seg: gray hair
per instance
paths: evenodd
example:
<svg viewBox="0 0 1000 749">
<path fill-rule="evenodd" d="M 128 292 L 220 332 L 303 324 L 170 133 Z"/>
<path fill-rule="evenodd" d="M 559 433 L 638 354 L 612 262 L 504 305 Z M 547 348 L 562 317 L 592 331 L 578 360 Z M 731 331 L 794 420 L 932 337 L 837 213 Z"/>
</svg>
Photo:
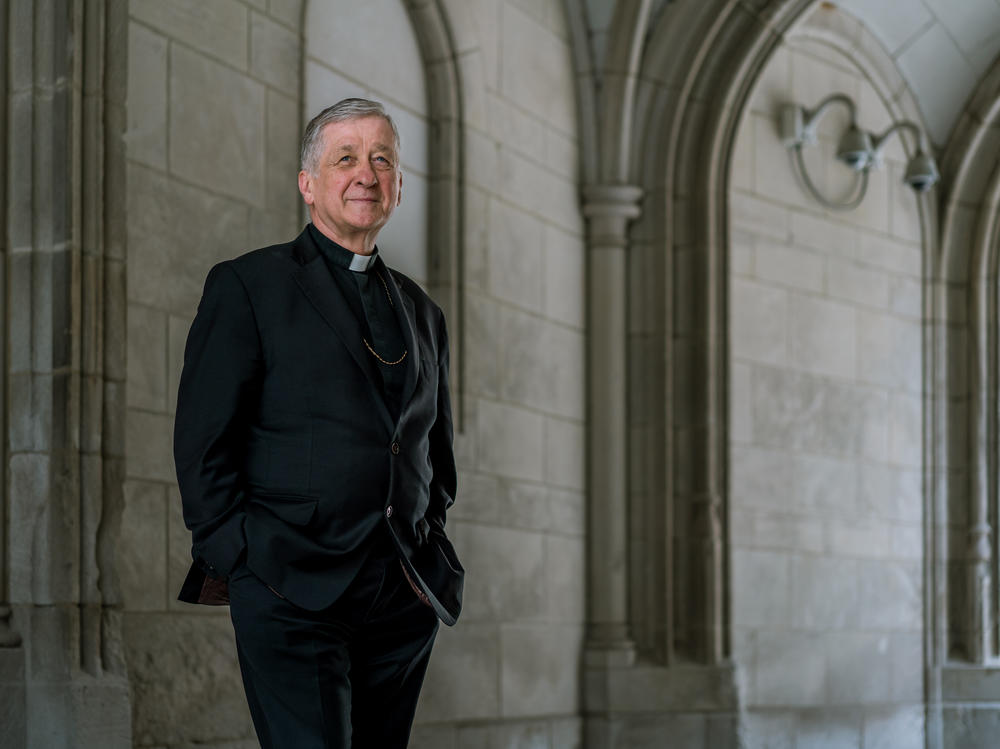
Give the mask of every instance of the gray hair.
<svg viewBox="0 0 1000 749">
<path fill-rule="evenodd" d="M 317 174 L 324 146 L 322 132 L 325 126 L 331 123 L 374 116 L 382 117 L 390 126 L 393 132 L 397 156 L 400 150 L 400 136 L 396 125 L 381 103 L 363 98 L 346 98 L 323 110 L 308 123 L 302 138 L 300 150 L 300 169 L 313 175 Z"/>
</svg>

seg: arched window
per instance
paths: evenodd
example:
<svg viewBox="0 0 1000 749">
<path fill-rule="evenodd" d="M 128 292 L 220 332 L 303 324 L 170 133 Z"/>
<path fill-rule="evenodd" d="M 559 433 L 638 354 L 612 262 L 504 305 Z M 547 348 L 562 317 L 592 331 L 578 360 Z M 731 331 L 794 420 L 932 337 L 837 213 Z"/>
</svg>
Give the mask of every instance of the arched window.
<svg viewBox="0 0 1000 749">
<path fill-rule="evenodd" d="M 426 286 L 428 279 L 428 100 L 425 70 L 417 38 L 408 13 L 400 0 L 371 0 L 363 3 L 339 3 L 313 2 L 308 4 L 305 18 L 304 123 L 326 107 L 346 97 L 363 97 L 381 101 L 396 122 L 402 141 L 403 186 L 401 203 L 393 218 L 379 235 L 378 245 L 386 263 Z"/>
<path fill-rule="evenodd" d="M 398 125 L 402 143 L 403 191 L 397 214 L 380 234 L 378 244 L 387 263 L 422 284 L 444 311 L 448 321 L 451 356 L 450 378 L 457 429 L 461 430 L 461 402 L 463 321 L 461 297 L 462 179 L 462 110 L 460 85 L 450 28 L 435 3 L 416 9 L 400 0 L 374 0 L 360 4 L 308 3 L 303 15 L 304 39 L 303 124 L 323 108 L 349 95 L 381 100 Z M 377 32 L 380 44 L 370 43 Z"/>
</svg>

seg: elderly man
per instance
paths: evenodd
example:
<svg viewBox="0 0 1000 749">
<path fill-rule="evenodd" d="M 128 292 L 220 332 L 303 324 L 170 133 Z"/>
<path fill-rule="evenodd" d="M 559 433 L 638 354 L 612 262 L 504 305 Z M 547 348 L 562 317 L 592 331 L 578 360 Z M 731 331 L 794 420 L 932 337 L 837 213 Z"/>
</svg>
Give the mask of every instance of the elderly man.
<svg viewBox="0 0 1000 749">
<path fill-rule="evenodd" d="M 448 386 L 448 346 L 443 313 L 413 281 L 385 266 L 374 242 L 400 200 L 399 135 L 380 103 L 348 98 L 323 111 L 309 123 L 303 137 L 298 185 L 312 221 L 295 240 L 251 252 L 212 268 L 187 343 L 177 404 L 174 451 L 186 525 L 192 530 L 194 562 L 179 597 L 193 603 L 229 603 L 245 690 L 262 747 L 385 749 L 405 747 L 439 619 L 453 625 L 460 612 L 463 571 L 444 532 L 445 512 L 454 500 L 456 483 Z"/>
</svg>

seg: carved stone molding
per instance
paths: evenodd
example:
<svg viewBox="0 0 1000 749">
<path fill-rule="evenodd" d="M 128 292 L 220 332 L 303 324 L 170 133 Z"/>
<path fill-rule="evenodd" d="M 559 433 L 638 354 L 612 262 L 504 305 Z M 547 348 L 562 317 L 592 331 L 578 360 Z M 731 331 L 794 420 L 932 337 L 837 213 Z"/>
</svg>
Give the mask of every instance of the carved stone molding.
<svg viewBox="0 0 1000 749">
<path fill-rule="evenodd" d="M 589 443 L 588 509 L 590 536 L 588 540 L 589 566 L 589 593 L 586 650 L 588 659 L 598 658 L 600 652 L 617 662 L 630 662 L 635 651 L 628 629 L 627 464 L 627 254 L 629 222 L 640 215 L 641 188 L 625 185 L 595 185 L 584 188 L 583 214 L 588 220 L 589 277 L 588 282 L 589 379 L 588 392 L 590 438 Z"/>
<path fill-rule="evenodd" d="M 591 249 L 607 247 L 625 249 L 628 243 L 627 229 L 630 222 L 641 215 L 640 201 L 643 194 L 642 188 L 631 185 L 619 185 L 593 185 L 585 187 L 583 191 L 583 214 L 588 220 L 588 242 Z"/>
<path fill-rule="evenodd" d="M 7 159 L 5 200 L 6 299 L 4 381 L 7 408 L 4 496 L 7 523 L 5 606 L 0 607 L 0 646 L 14 647 L 21 638 L 31 667 L 20 671 L 16 688 L 23 697 L 23 710 L 13 710 L 28 746 L 121 747 L 131 746 L 128 690 L 119 653 L 120 630 L 111 610 L 116 603 L 113 561 L 118 519 L 123 508 L 124 441 L 124 228 L 125 204 L 123 144 L 128 12 L 126 0 L 12 0 L 6 8 L 6 121 L 4 131 Z M 19 632 L 10 632 L 11 609 Z"/>
<path fill-rule="evenodd" d="M 1000 176 L 995 169 L 995 151 L 992 140 L 1000 121 L 1000 65 L 996 65 L 985 75 L 962 113 L 941 159 L 945 185 L 942 197 L 941 251 L 932 266 L 931 315 L 933 320 L 931 364 L 934 386 L 933 470 L 942 479 L 931 482 L 933 492 L 935 600 L 933 664 L 943 669 L 957 659 L 980 668 L 992 667 L 1000 653 L 997 630 L 1000 614 L 997 586 L 1000 561 L 996 554 L 998 516 L 1000 512 L 1000 460 L 995 449 L 1000 435 L 998 384 L 1000 380 L 1000 331 L 997 321 L 1000 290 Z M 947 543 L 960 522 L 965 527 L 965 545 Z M 956 586 L 957 579 L 946 572 L 961 569 L 965 585 Z M 941 684 L 942 700 L 949 700 L 945 682 Z"/>
<path fill-rule="evenodd" d="M 450 385 L 457 429 L 461 431 L 465 427 L 463 401 L 465 361 L 464 332 L 463 271 L 464 201 L 463 92 L 453 35 L 440 0 L 404 0 L 424 63 L 427 86 L 430 139 L 428 146 L 430 213 L 427 224 L 428 240 L 428 291 L 443 309 L 449 326 L 450 365 Z"/>
</svg>

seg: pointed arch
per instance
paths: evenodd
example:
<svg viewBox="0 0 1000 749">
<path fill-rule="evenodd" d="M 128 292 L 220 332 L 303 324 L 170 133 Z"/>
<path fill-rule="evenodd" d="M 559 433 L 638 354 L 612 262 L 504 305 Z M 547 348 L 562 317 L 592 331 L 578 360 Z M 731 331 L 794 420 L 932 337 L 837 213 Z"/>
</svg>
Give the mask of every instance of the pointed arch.
<svg viewBox="0 0 1000 749">
<path fill-rule="evenodd" d="M 452 31 L 440 0 L 405 0 L 404 4 L 409 14 L 425 66 L 430 130 L 428 149 L 429 216 L 428 221 L 428 291 L 443 308 L 451 330 L 451 383 L 458 428 L 463 426 L 462 394 L 464 381 L 464 339 L 462 242 L 464 234 L 463 182 L 464 168 L 462 83 Z"/>
<path fill-rule="evenodd" d="M 464 362 L 464 335 L 462 291 L 463 265 L 462 253 L 464 201 L 463 180 L 464 167 L 463 146 L 463 91 L 452 30 L 441 0 L 399 0 L 409 20 L 423 66 L 422 73 L 426 87 L 427 139 L 427 162 L 426 271 L 427 291 L 443 308 L 449 325 L 451 356 L 451 384 L 457 427 L 462 428 L 462 401 Z M 298 13 L 304 38 L 311 8 L 308 0 L 303 0 Z M 309 50 L 303 44 L 301 75 L 303 89 L 306 81 L 305 60 Z M 300 125 L 300 133 L 305 125 L 304 120 Z"/>
<path fill-rule="evenodd" d="M 564 0 L 577 72 L 577 88 L 578 108 L 581 125 L 581 160 L 583 183 L 588 185 L 628 183 L 628 155 L 632 150 L 634 103 L 639 84 L 638 79 L 650 24 L 654 16 L 655 0 L 622 0 L 614 4 L 604 59 L 595 59 L 590 37 L 593 29 L 588 28 L 586 7 L 583 0 Z"/>
<path fill-rule="evenodd" d="M 629 229 L 627 245 L 628 350 L 626 355 L 629 398 L 628 543 L 628 632 L 635 641 L 641 660 L 659 664 L 655 679 L 643 670 L 644 685 L 692 678 L 691 663 L 719 684 L 730 683 L 730 607 L 728 505 L 728 325 L 729 169 L 737 130 L 752 89 L 777 46 L 792 32 L 837 37 L 844 30 L 818 27 L 798 30 L 797 23 L 814 4 L 814 0 L 677 0 L 659 9 L 645 35 L 628 116 L 619 118 L 632 129 L 617 146 L 607 131 L 600 134 L 602 175 L 642 189 L 641 214 Z M 592 736 L 628 721 L 606 697 L 592 724 Z M 896 115 L 917 112 L 903 85 L 883 86 Z M 878 57 L 878 46 L 855 50 L 856 39 L 840 40 L 853 54 L 869 55 L 876 74 L 893 70 L 892 61 Z M 935 238 L 935 207 L 926 200 L 920 215 L 926 255 Z M 713 710 L 738 710 L 738 692 L 717 691 Z M 602 98 L 598 103 L 601 127 L 617 116 L 606 109 L 623 103 Z M 629 680 L 620 670 L 605 665 L 596 669 Z M 613 164 L 617 155 L 628 159 L 626 164 Z M 671 709 L 683 712 L 686 708 L 676 701 Z"/>
<path fill-rule="evenodd" d="M 645 431 L 641 458 L 632 476 L 633 548 L 645 558 L 632 563 L 656 570 L 656 581 L 632 580 L 632 617 L 642 647 L 666 664 L 691 659 L 707 665 L 723 663 L 728 656 L 727 485 L 727 423 L 726 278 L 728 243 L 728 163 L 741 113 L 757 77 L 784 34 L 811 4 L 810 0 L 755 3 L 732 1 L 708 3 L 679 0 L 662 10 L 643 61 L 632 142 L 650 145 L 630 152 L 629 177 L 645 190 L 644 213 L 634 229 L 632 292 L 637 307 L 650 307 L 630 331 L 634 365 L 631 385 L 655 400 L 648 417 L 633 419 L 633 428 Z"/>
<path fill-rule="evenodd" d="M 994 63 L 968 101 L 941 158 L 941 171 L 948 190 L 942 200 L 942 252 L 935 258 L 931 301 L 933 389 L 931 433 L 937 436 L 933 451 L 934 544 L 935 576 L 934 663 L 941 671 L 937 686 L 945 723 L 964 700 L 969 688 L 1000 654 L 1000 555 L 998 549 L 998 524 L 1000 520 L 1000 392 L 1000 332 L 997 325 L 1000 297 L 1000 171 L 996 156 L 1000 133 L 1000 63 Z M 981 699 L 996 700 L 997 694 L 988 689 Z"/>
</svg>

